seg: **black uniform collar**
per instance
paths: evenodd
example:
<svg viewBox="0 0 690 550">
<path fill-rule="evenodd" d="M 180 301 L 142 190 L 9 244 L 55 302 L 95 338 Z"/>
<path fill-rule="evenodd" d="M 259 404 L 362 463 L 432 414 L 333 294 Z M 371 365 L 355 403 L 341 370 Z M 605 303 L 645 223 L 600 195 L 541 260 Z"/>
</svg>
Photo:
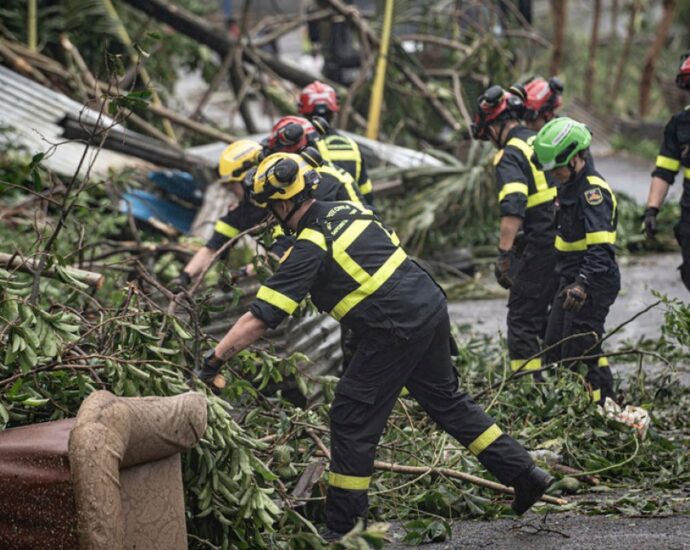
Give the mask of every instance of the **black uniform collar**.
<svg viewBox="0 0 690 550">
<path fill-rule="evenodd" d="M 320 203 L 318 201 L 314 201 L 310 207 L 306 211 L 298 223 L 297 227 L 296 234 L 299 234 L 302 230 L 310 225 L 318 216 L 318 212 L 319 208 L 316 206 Z"/>
<path fill-rule="evenodd" d="M 525 141 L 535 133 L 527 128 L 527 127 L 520 123 L 517 124 L 517 125 L 510 129 L 506 135 L 506 139 L 504 145 L 503 143 L 503 148 L 505 148 L 509 141 L 514 138 L 517 138 Z"/>
<path fill-rule="evenodd" d="M 578 193 L 582 188 L 584 186 L 588 185 L 587 177 L 594 174 L 589 162 L 586 162 L 583 168 L 577 175 L 574 181 L 573 181 L 561 186 L 565 195 L 574 194 Z"/>
</svg>

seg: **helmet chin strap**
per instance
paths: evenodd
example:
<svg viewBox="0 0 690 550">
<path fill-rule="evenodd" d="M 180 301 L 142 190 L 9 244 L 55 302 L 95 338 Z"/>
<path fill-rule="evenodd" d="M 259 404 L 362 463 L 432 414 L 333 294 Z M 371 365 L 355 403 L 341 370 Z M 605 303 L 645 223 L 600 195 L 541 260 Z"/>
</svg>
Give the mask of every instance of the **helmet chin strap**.
<svg viewBox="0 0 690 550">
<path fill-rule="evenodd" d="M 301 202 L 294 202 L 292 207 L 284 219 L 279 216 L 274 207 L 274 203 L 270 204 L 270 209 L 274 216 L 279 222 L 282 228 L 286 234 L 290 234 L 294 232 L 288 225 L 289 220 L 291 219 L 303 203 Z"/>
<path fill-rule="evenodd" d="M 489 132 L 489 134 L 491 141 L 495 144 L 498 149 L 502 149 L 505 145 L 501 143 L 501 137 L 505 128 L 506 122 L 507 121 L 503 121 L 501 124 L 500 129 L 498 130 L 496 138 L 495 139 L 491 132 Z"/>
</svg>

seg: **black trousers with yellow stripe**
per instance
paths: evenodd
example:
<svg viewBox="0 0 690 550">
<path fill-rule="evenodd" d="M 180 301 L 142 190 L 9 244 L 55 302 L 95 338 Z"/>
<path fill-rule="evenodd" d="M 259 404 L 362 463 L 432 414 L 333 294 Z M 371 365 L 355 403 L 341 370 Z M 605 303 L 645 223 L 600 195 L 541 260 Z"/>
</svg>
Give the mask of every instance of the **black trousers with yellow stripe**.
<svg viewBox="0 0 690 550">
<path fill-rule="evenodd" d="M 518 260 L 508 303 L 508 314 L 507 318 L 508 336 L 507 340 L 511 369 L 523 371 L 537 370 L 543 367 L 541 357 L 528 360 L 539 353 L 546 328 L 550 309 L 558 283 L 558 277 L 555 271 L 557 256 L 551 242 L 541 247 L 528 245 L 522 255 Z"/>
<path fill-rule="evenodd" d="M 562 305 L 565 298 L 559 295 L 563 289 L 574 281 L 574 278 L 561 277 L 557 293 L 551 308 L 545 343 L 547 347 L 556 344 L 566 338 L 576 335 L 583 335 L 571 338 L 546 353 L 546 360 L 550 363 L 562 361 L 570 368 L 575 368 L 579 361 L 567 361 L 568 358 L 599 355 L 602 351 L 600 340 L 604 332 L 605 319 L 620 290 L 620 275 L 617 273 L 600 276 L 590 284 L 586 301 L 580 311 L 564 311 Z M 607 397 L 613 397 L 613 379 L 607 358 L 593 358 L 582 361 L 587 367 L 586 380 L 592 392 L 594 402 L 603 403 Z"/>
<path fill-rule="evenodd" d="M 331 427 L 331 458 L 326 508 L 327 526 L 338 532 L 346 532 L 354 526 L 358 517 L 366 518 L 368 505 L 367 491 L 372 473 L 376 449 L 390 413 L 404 385 L 438 425 L 474 453 L 482 464 L 502 483 L 510 485 L 515 478 L 532 466 L 532 460 L 523 447 L 502 431 L 486 413 L 465 394 L 458 391 L 458 381 L 450 357 L 450 324 L 446 308 L 413 339 L 405 341 L 362 339 L 348 368 L 336 389 L 336 395 L 330 411 Z"/>
</svg>

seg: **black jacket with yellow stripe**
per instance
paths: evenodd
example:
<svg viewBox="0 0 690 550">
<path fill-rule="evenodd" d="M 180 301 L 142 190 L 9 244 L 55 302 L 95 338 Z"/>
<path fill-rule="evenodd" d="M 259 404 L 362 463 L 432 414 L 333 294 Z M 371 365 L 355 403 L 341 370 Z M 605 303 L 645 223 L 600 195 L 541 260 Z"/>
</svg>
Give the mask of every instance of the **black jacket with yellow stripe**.
<svg viewBox="0 0 690 550">
<path fill-rule="evenodd" d="M 430 276 L 407 256 L 394 233 L 387 230 L 371 210 L 351 202 L 317 202 L 313 203 L 300 221 L 294 245 L 275 273 L 263 284 L 249 310 L 270 327 L 275 327 L 287 316 L 293 313 L 308 293 L 319 310 L 324 311 L 363 337 L 372 337 L 388 344 L 391 338 L 407 340 L 413 337 L 446 306 L 445 296 Z"/>
<path fill-rule="evenodd" d="M 562 276 L 573 279 L 580 274 L 590 281 L 602 276 L 610 275 L 618 277 L 619 272 L 615 256 L 616 230 L 618 221 L 616 197 L 609 185 L 592 166 L 589 162 L 577 176 L 575 181 L 559 187 L 557 199 L 557 233 L 555 245 L 559 257 L 557 269 Z"/>
<path fill-rule="evenodd" d="M 366 204 L 373 204 L 373 186 L 368 174 L 365 161 L 362 156 L 360 149 L 357 143 L 350 138 L 339 133 L 333 129 L 329 129 L 328 133 L 317 141 L 317 146 L 323 158 L 331 162 L 338 167 L 343 169 L 352 176 L 365 200 Z"/>
<path fill-rule="evenodd" d="M 226 242 L 240 233 L 258 224 L 266 218 L 268 214 L 266 210 L 255 205 L 245 197 L 236 207 L 229 211 L 215 223 L 213 235 L 206 245 L 210 249 L 217 250 Z M 351 201 L 362 204 L 364 200 L 352 178 L 342 170 L 328 163 L 324 164 L 314 169 L 320 174 L 320 180 L 314 192 L 314 196 L 317 200 L 330 201 L 336 201 L 340 200 Z M 292 243 L 292 239 L 285 236 L 281 228 L 277 226 L 273 230 L 273 244 L 269 250 L 277 255 L 282 256 Z"/>
<path fill-rule="evenodd" d="M 690 224 L 690 105 L 685 110 L 673 116 L 665 127 L 663 140 L 652 176 L 658 177 L 673 185 L 677 173 L 683 168 L 684 181 L 681 202 L 682 211 L 681 216 L 682 221 Z"/>
<path fill-rule="evenodd" d="M 556 194 L 556 188 L 554 182 L 535 166 L 532 161 L 533 150 L 531 144 L 536 134 L 524 126 L 520 125 L 513 128 L 508 132 L 506 145 L 496 155 L 494 159 L 499 204 L 501 216 L 515 216 L 523 219 L 523 229 L 527 242 L 547 247 L 552 246 L 555 234 L 554 219 L 554 201 Z"/>
</svg>

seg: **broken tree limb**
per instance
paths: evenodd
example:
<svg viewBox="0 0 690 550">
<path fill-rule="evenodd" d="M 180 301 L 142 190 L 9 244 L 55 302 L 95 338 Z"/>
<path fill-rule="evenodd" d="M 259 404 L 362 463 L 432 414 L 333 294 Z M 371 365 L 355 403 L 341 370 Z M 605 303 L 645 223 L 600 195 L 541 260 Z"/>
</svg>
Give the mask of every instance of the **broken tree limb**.
<svg viewBox="0 0 690 550">
<path fill-rule="evenodd" d="M 36 70 L 22 57 L 14 53 L 6 44 L 4 40 L 0 38 L 0 56 L 5 58 L 14 70 L 29 77 L 46 86 L 50 86 L 50 83 L 43 74 Z"/>
<path fill-rule="evenodd" d="M 220 141 L 231 143 L 238 139 L 236 136 L 204 124 L 200 123 L 173 111 L 162 105 L 158 105 L 151 103 L 146 108 L 151 112 L 172 122 L 201 134 Z"/>
<path fill-rule="evenodd" d="M 0 253 L 0 265 L 10 269 L 17 269 L 24 272 L 33 274 L 39 267 L 37 260 L 23 258 L 15 254 Z M 99 273 L 92 272 L 71 267 L 64 267 L 63 270 L 70 277 L 91 287 L 99 290 L 105 282 L 105 276 Z M 53 268 L 43 271 L 42 275 L 52 278 L 61 278 L 60 274 L 56 269 Z"/>
<path fill-rule="evenodd" d="M 447 468 L 439 467 L 433 468 L 402 465 L 379 461 L 374 461 L 374 469 L 406 474 L 419 475 L 430 473 L 434 473 L 455 479 L 464 481 L 505 494 L 514 495 L 514 489 L 498 483 L 476 476 Z M 540 500 L 544 502 L 561 506 L 568 504 L 567 500 L 547 495 L 543 495 Z"/>
<path fill-rule="evenodd" d="M 105 94 L 105 89 L 103 85 L 95 79 L 79 51 L 63 32 L 60 36 L 60 43 L 64 50 L 72 57 L 78 68 L 81 74 L 82 79 L 93 97 L 100 98 Z M 174 147 L 179 148 L 175 142 L 166 134 L 156 128 L 134 113 L 128 111 L 125 118 L 150 135 L 167 143 Z"/>
<path fill-rule="evenodd" d="M 111 0 L 101 0 L 108 16 L 115 27 L 116 35 L 125 47 L 131 60 L 137 68 L 137 71 L 144 81 L 145 86 L 151 91 L 151 104 L 163 106 L 160 98 L 145 67 L 140 62 L 140 56 Z M 165 132 L 173 141 L 178 142 L 171 124 L 168 120 L 164 120 L 163 125 Z"/>
<path fill-rule="evenodd" d="M 514 489 L 493 481 L 487 480 L 483 478 L 448 468 L 438 467 L 434 468 L 402 465 L 380 461 L 374 461 L 374 468 L 379 470 L 405 474 L 422 475 L 433 473 L 460 480 L 467 482 L 505 494 L 514 495 Z M 330 459 L 330 452 L 318 435 L 312 429 L 305 429 L 305 431 L 316 444 L 322 453 Z M 543 495 L 540 500 L 544 502 L 561 506 L 568 504 L 567 500 L 547 495 Z"/>
<path fill-rule="evenodd" d="M 235 42 L 224 33 L 214 28 L 209 22 L 178 6 L 168 4 L 162 0 L 124 0 L 124 2 L 158 20 L 167 24 L 178 32 L 191 38 L 200 43 L 209 47 L 224 57 L 231 48 Z M 283 78 L 301 87 L 305 86 L 317 79 L 316 75 L 304 70 L 298 66 L 281 60 L 267 52 L 259 51 L 258 54 L 266 65 Z"/>
</svg>

